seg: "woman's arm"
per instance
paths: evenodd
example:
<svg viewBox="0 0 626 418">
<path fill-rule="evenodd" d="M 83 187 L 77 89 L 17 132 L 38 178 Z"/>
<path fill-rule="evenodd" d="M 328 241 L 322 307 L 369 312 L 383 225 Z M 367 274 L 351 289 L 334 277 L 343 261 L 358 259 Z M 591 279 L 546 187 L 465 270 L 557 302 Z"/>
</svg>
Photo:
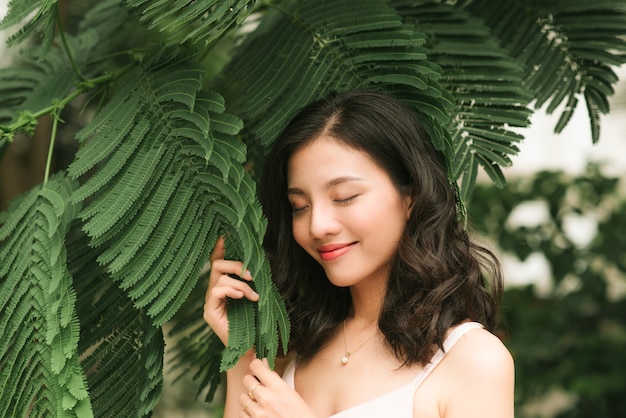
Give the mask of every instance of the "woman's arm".
<svg viewBox="0 0 626 418">
<path fill-rule="evenodd" d="M 511 355 L 504 345 L 498 338 L 487 331 L 480 329 L 466 334 L 448 354 L 445 381 L 447 382 L 440 405 L 441 418 L 514 418 L 514 363 Z"/>
<path fill-rule="evenodd" d="M 458 376 L 453 386 L 456 390 L 451 393 L 449 404 L 445 411 L 443 418 L 513 418 L 515 376 L 513 358 L 502 342 L 495 336 L 484 330 L 480 330 L 469 334 L 458 348 L 463 350 L 456 360 L 462 360 L 458 365 Z"/>
<path fill-rule="evenodd" d="M 238 362 L 232 369 L 227 370 L 226 375 L 226 395 L 224 411 L 224 418 L 238 418 L 241 416 L 242 406 L 240 403 L 240 399 L 244 394 L 246 397 L 248 392 L 243 383 L 244 376 L 248 374 L 250 362 L 255 359 L 255 354 L 254 350 L 249 350 Z"/>
<path fill-rule="evenodd" d="M 225 244 L 223 238 L 219 238 L 213 250 L 210 258 L 211 264 L 211 271 L 205 299 L 204 312 L 204 319 L 226 347 L 228 343 L 228 319 L 226 302 L 228 298 L 237 299 L 246 298 L 255 302 L 260 298 L 246 282 L 232 278 L 228 275 L 242 275 L 243 265 L 240 261 L 224 260 L 225 250 Z M 239 404 L 240 395 L 247 393 L 242 381 L 244 376 L 249 372 L 249 364 L 255 357 L 254 350 L 249 350 L 232 369 L 228 370 L 226 374 L 227 385 L 225 411 L 224 418 L 231 418 L 240 417 L 242 408 Z M 247 272 L 241 277 L 247 281 L 252 281 L 251 273 Z"/>
<path fill-rule="evenodd" d="M 283 381 L 277 373 L 269 369 L 267 363 L 255 359 L 255 350 L 249 350 L 226 375 L 226 396 L 224 418 L 272 417 L 281 418 L 314 418 L 314 415 L 299 395 Z M 229 275 L 242 275 L 243 263 L 224 259 L 225 249 L 224 239 L 219 238 L 210 257 L 211 269 L 204 307 L 204 319 L 224 344 L 228 346 L 228 328 L 227 299 L 248 299 L 255 302 L 260 298 L 245 281 L 252 281 L 250 273 L 246 272 L 241 276 L 242 280 L 234 279 Z"/>
</svg>

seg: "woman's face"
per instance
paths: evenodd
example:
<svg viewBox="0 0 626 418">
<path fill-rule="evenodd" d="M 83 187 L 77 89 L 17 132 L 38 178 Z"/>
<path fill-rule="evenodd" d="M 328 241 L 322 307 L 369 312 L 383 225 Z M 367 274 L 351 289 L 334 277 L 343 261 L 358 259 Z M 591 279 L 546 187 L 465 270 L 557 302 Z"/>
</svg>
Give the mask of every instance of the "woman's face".
<svg viewBox="0 0 626 418">
<path fill-rule="evenodd" d="M 293 209 L 292 227 L 295 241 L 323 267 L 329 279 L 334 285 L 343 287 L 356 285 L 364 281 L 386 281 L 391 261 L 405 228 L 409 214 L 410 198 L 400 194 L 387 173 L 364 152 L 353 148 L 328 136 L 321 136 L 293 154 L 288 162 L 288 197 Z"/>
</svg>

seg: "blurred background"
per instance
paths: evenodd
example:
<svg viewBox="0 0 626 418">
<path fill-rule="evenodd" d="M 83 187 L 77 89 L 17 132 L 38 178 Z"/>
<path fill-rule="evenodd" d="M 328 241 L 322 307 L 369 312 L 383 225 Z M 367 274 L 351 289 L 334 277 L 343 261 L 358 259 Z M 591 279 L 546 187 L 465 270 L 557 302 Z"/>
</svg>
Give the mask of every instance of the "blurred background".
<svg viewBox="0 0 626 418">
<path fill-rule="evenodd" d="M 504 189 L 496 189 L 484 180 L 477 189 L 468 205 L 474 229 L 495 248 L 503 262 L 505 285 L 503 338 L 516 359 L 516 394 L 518 405 L 516 417 L 626 417 L 626 362 L 622 353 L 626 347 L 626 178 L 624 171 L 626 160 L 626 70 L 621 68 L 616 70 L 621 80 L 611 103 L 612 113 L 602 120 L 602 134 L 599 143 L 593 145 L 590 137 L 589 122 L 584 110 L 579 107 L 570 125 L 559 135 L 551 134 L 557 119 L 542 112 L 534 114 L 532 127 L 521 132 L 526 136 L 520 153 L 506 173 L 508 184 Z"/>
<path fill-rule="evenodd" d="M 502 260 L 506 286 L 501 336 L 515 357 L 517 417 L 626 417 L 626 202 L 626 68 L 618 68 L 617 72 L 621 80 L 611 101 L 612 113 L 602 119 L 601 138 L 597 144 L 592 144 L 588 119 L 584 107 L 580 106 L 566 129 L 559 135 L 552 134 L 557 118 L 539 111 L 533 116 L 531 128 L 519 131 L 527 138 L 520 146 L 521 151 L 505 174 L 509 185 L 498 190 L 485 177 L 476 189 L 468 205 L 471 228 L 478 239 L 488 244 Z M 42 181 L 48 138 L 35 132 L 35 140 L 20 137 L 10 146 L 0 165 L 0 208 L 5 208 L 8 199 Z M 212 405 L 196 400 L 196 385 L 189 380 L 174 381 L 175 376 L 167 372 L 161 400 L 155 412 L 154 417 L 220 417 L 223 396 L 219 391 Z M 73 134 L 78 127 L 64 125 L 59 148 L 55 158 L 62 160 L 74 152 Z M 12 53 L 6 50 L 4 34 L 0 32 L 0 67 L 10 64 Z M 0 0 L 0 17 L 6 12 L 7 0 Z M 43 120 L 38 129 L 46 131 L 46 124 Z"/>
</svg>

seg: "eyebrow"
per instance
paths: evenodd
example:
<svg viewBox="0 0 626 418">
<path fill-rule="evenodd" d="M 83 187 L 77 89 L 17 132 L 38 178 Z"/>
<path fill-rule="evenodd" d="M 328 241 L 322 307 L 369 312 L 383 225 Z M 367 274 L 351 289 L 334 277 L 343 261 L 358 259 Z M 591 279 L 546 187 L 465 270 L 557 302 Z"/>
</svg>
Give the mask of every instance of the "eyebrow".
<svg viewBox="0 0 626 418">
<path fill-rule="evenodd" d="M 364 179 L 359 177 L 353 176 L 342 176 L 331 180 L 325 184 L 325 188 L 327 189 L 346 182 L 357 181 L 365 181 Z M 302 189 L 294 187 L 290 187 L 286 190 L 288 195 L 301 195 L 305 193 Z"/>
</svg>

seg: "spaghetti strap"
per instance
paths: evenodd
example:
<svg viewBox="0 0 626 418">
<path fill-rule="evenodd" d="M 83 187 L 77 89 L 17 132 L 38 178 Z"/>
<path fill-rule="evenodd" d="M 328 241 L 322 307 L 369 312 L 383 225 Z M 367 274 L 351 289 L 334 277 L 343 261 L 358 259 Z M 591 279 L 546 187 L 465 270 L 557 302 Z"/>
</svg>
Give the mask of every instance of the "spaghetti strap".
<svg viewBox="0 0 626 418">
<path fill-rule="evenodd" d="M 439 349 L 434 355 L 432 359 L 418 374 L 415 378 L 412 384 L 413 386 L 413 391 L 417 390 L 422 383 L 443 359 L 446 353 L 448 353 L 464 334 L 470 330 L 483 327 L 482 324 L 475 322 L 466 322 L 454 328 L 443 343 L 443 350 Z"/>
<path fill-rule="evenodd" d="M 385 416 L 393 416 L 396 418 L 413 418 L 413 412 L 414 393 L 417 389 L 444 357 L 445 353 L 449 352 L 459 339 L 467 332 L 473 329 L 482 327 L 481 324 L 474 322 L 468 322 L 455 327 L 449 334 L 443 344 L 444 350 L 438 350 L 433 357 L 430 363 L 423 368 L 414 378 L 411 382 L 392 391 L 356 405 L 347 408 L 334 414 L 330 418 L 369 418 Z M 287 366 L 283 375 L 284 381 L 293 389 L 295 389 L 295 379 L 296 359 L 292 359 Z"/>
</svg>

